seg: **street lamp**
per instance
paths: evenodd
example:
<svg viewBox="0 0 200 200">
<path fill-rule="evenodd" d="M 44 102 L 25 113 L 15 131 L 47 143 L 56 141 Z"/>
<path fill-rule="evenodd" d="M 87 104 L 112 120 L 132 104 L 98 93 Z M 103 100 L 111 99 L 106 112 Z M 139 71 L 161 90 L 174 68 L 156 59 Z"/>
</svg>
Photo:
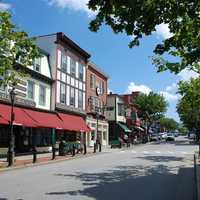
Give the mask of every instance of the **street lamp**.
<svg viewBox="0 0 200 200">
<path fill-rule="evenodd" d="M 15 91 L 15 87 L 12 87 L 11 91 L 10 92 L 11 109 L 10 122 L 10 128 L 9 141 L 8 156 L 8 167 L 9 167 L 13 166 L 14 162 L 14 146 L 15 140 L 13 130 L 13 123 L 15 119 L 14 108 L 14 103 L 16 94 Z"/>
</svg>

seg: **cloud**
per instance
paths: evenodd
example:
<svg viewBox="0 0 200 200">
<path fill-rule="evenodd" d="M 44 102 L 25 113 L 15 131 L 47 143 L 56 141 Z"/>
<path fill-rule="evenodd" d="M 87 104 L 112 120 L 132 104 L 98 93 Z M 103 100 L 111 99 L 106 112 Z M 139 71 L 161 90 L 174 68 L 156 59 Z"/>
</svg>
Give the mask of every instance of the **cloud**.
<svg viewBox="0 0 200 200">
<path fill-rule="evenodd" d="M 169 92 L 173 92 L 177 91 L 177 89 L 178 87 L 176 83 L 174 83 L 171 85 L 166 87 L 166 91 Z"/>
<path fill-rule="evenodd" d="M 89 0 L 48 0 L 49 4 L 49 5 L 53 6 L 57 6 L 59 8 L 68 8 L 75 11 L 82 11 L 87 13 L 89 17 L 91 17 L 95 15 L 95 12 L 91 11 L 88 7 L 87 5 Z"/>
<path fill-rule="evenodd" d="M 175 94 L 165 91 L 161 91 L 160 93 L 166 100 L 170 102 L 171 101 L 177 101 L 180 97 L 180 95 L 179 94 Z"/>
<path fill-rule="evenodd" d="M 165 24 L 163 23 L 161 24 L 156 26 L 156 32 L 155 33 L 160 37 L 163 39 L 167 39 L 173 36 L 173 35 L 170 31 L 168 25 L 169 24 Z"/>
<path fill-rule="evenodd" d="M 11 5 L 7 3 L 4 3 L 0 2 L 0 11 L 7 10 L 11 8 Z"/>
<path fill-rule="evenodd" d="M 195 78 L 199 77 L 199 74 L 193 71 L 188 69 L 185 69 L 181 71 L 178 75 L 179 76 L 181 80 L 187 81 L 191 79 L 191 78 Z"/>
<path fill-rule="evenodd" d="M 126 91 L 126 93 L 130 93 L 138 91 L 142 92 L 146 94 L 148 94 L 152 91 L 148 86 L 144 85 L 137 85 L 133 82 L 130 82 Z"/>
</svg>

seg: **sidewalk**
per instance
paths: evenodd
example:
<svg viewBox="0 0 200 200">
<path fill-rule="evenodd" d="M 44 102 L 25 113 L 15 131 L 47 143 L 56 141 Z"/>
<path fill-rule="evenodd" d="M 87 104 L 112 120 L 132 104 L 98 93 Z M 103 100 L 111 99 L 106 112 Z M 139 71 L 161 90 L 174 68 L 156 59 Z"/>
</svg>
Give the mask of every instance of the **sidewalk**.
<svg viewBox="0 0 200 200">
<path fill-rule="evenodd" d="M 4 170 L 21 168 L 30 166 L 34 166 L 39 165 L 52 163 L 65 160 L 69 160 L 71 159 L 94 155 L 95 155 L 93 152 L 93 148 L 88 148 L 87 150 L 87 154 L 79 153 L 74 156 L 71 155 L 71 154 L 64 156 L 58 156 L 58 152 L 56 152 L 56 157 L 53 161 L 52 158 L 52 153 L 47 153 L 37 154 L 37 162 L 35 163 L 33 163 L 33 155 L 29 155 L 17 156 L 15 158 L 15 162 L 13 167 L 9 168 L 7 168 L 8 164 L 7 162 L 7 158 L 0 158 L 0 171 L 4 171 Z M 97 152 L 98 154 L 98 151 Z"/>
</svg>

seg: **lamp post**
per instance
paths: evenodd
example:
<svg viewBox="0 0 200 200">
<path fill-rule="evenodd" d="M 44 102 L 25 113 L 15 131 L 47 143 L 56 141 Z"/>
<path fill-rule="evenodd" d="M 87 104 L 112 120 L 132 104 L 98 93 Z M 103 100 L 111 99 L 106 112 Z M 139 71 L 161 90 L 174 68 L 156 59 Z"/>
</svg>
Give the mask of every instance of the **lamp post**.
<svg viewBox="0 0 200 200">
<path fill-rule="evenodd" d="M 10 128 L 9 141 L 8 156 L 8 167 L 9 167 L 13 166 L 14 162 L 14 146 L 15 140 L 13 130 L 13 123 L 15 119 L 14 108 L 15 95 L 16 95 L 15 91 L 15 87 L 13 87 L 10 92 L 11 109 L 10 122 Z"/>
</svg>

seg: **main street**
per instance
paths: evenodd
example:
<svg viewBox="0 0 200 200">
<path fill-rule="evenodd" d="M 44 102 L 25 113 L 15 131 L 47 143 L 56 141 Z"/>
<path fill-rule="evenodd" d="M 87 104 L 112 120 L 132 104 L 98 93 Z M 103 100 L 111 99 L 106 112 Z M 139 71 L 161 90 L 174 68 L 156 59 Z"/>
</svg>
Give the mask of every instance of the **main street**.
<svg viewBox="0 0 200 200">
<path fill-rule="evenodd" d="M 184 200 L 192 200 L 193 196 L 193 152 L 199 150 L 197 146 L 189 143 L 184 137 L 179 137 L 176 142 L 167 143 L 163 142 L 139 145 L 129 149 L 120 149 L 106 150 L 102 153 L 92 156 L 46 165 L 4 172 L 0 172 L 0 200 L 41 200 L 45 199 L 52 200 L 66 199 L 75 200 L 90 200 L 94 199 L 101 200 L 120 200 L 124 199 L 127 200 L 131 199 L 140 200 L 175 200 L 179 199 Z"/>
</svg>

